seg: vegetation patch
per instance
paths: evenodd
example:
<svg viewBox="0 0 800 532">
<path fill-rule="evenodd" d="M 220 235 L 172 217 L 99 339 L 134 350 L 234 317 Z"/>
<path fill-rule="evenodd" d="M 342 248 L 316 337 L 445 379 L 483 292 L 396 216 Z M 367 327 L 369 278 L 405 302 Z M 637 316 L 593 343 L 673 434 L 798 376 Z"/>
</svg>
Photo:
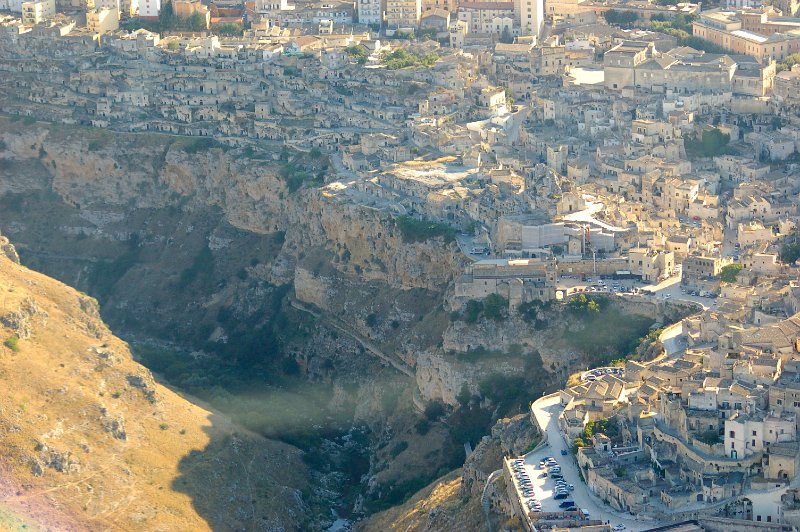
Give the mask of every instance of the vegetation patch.
<svg viewBox="0 0 800 532">
<path fill-rule="evenodd" d="M 711 446 L 716 445 L 722 442 L 721 438 L 717 431 L 713 430 L 707 430 L 697 435 L 696 439 L 701 442 Z"/>
<path fill-rule="evenodd" d="M 352 45 L 345 49 L 347 54 L 350 59 L 360 64 L 365 64 L 367 61 L 369 55 L 367 51 L 363 46 L 357 45 Z"/>
<path fill-rule="evenodd" d="M 213 274 L 214 266 L 214 258 L 212 252 L 205 244 L 196 257 L 195 257 L 191 266 L 181 272 L 178 285 L 181 289 L 185 288 L 190 284 L 201 276 L 205 277 L 209 277 Z"/>
<path fill-rule="evenodd" d="M 612 9 L 608 9 L 603 15 L 608 23 L 626 27 L 631 26 L 638 18 L 637 13 L 628 11 L 621 11 Z"/>
<path fill-rule="evenodd" d="M 19 352 L 21 348 L 20 347 L 19 342 L 20 338 L 16 335 L 13 335 L 4 341 L 4 346 L 11 350 L 13 352 Z"/>
<path fill-rule="evenodd" d="M 407 243 L 422 242 L 438 237 L 442 237 L 446 243 L 455 242 L 456 233 L 453 228 L 445 224 L 429 220 L 421 220 L 406 216 L 395 217 L 395 224 L 400 231 L 403 241 Z"/>
<path fill-rule="evenodd" d="M 288 163 L 283 166 L 279 172 L 279 176 L 283 179 L 290 193 L 294 192 L 301 188 L 304 184 L 308 184 L 317 187 L 324 185 L 324 169 L 314 174 L 311 169 L 304 166 L 293 163 Z"/>
<path fill-rule="evenodd" d="M 224 146 L 212 138 L 206 137 L 201 137 L 184 140 L 180 142 L 178 145 L 182 150 L 188 154 L 194 154 L 207 151 L 213 148 L 222 148 Z"/>
<path fill-rule="evenodd" d="M 696 135 L 687 135 L 684 140 L 684 144 L 687 155 L 691 160 L 705 157 L 711 157 L 736 153 L 729 145 L 730 135 L 723 133 L 717 128 L 708 128 L 703 130 L 700 140 Z"/>
<path fill-rule="evenodd" d="M 796 64 L 800 63 L 800 53 L 796 53 L 788 56 L 781 62 L 777 63 L 777 72 L 786 71 L 784 70 L 789 70 Z"/>
<path fill-rule="evenodd" d="M 587 296 L 581 294 L 567 303 L 567 312 L 577 318 L 569 324 L 563 336 L 567 345 L 583 353 L 585 357 L 585 362 L 594 365 L 605 365 L 616 359 L 634 354 L 639 344 L 646 339 L 653 320 L 643 316 L 625 313 L 610 303 L 606 296 Z"/>
<path fill-rule="evenodd" d="M 800 242 L 795 241 L 783 245 L 780 254 L 780 259 L 782 263 L 789 264 L 794 264 L 800 257 Z"/>
<path fill-rule="evenodd" d="M 732 283 L 736 282 L 737 277 L 739 273 L 743 267 L 741 264 L 729 264 L 721 269 L 719 276 L 720 280 L 727 283 Z"/>
<path fill-rule="evenodd" d="M 591 445 L 591 440 L 594 435 L 602 433 L 612 440 L 617 439 L 620 435 L 620 428 L 618 422 L 614 419 L 605 418 L 595 421 L 590 421 L 585 427 L 582 433 L 573 442 L 572 453 L 577 453 L 578 448 Z"/>
<path fill-rule="evenodd" d="M 383 55 L 381 60 L 388 70 L 394 70 L 413 67 L 423 67 L 430 68 L 438 61 L 439 57 L 437 54 L 431 52 L 423 54 L 411 53 L 406 50 L 401 48 Z"/>
</svg>

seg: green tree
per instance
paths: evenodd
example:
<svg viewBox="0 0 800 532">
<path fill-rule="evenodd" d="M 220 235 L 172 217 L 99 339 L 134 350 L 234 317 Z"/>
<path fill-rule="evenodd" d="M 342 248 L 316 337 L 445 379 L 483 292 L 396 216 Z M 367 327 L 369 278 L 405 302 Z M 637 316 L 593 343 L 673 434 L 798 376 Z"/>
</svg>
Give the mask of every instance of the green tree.
<svg viewBox="0 0 800 532">
<path fill-rule="evenodd" d="M 777 64 L 777 70 L 778 72 L 786 70 L 790 70 L 794 64 L 800 63 L 800 53 L 796 53 L 788 56 L 781 62 Z"/>
<path fill-rule="evenodd" d="M 694 135 L 687 135 L 684 140 L 684 144 L 687 154 L 690 159 L 694 159 L 704 157 L 712 157 L 725 154 L 732 153 L 731 149 L 728 145 L 731 137 L 717 128 L 705 128 L 702 133 L 700 140 Z"/>
<path fill-rule="evenodd" d="M 466 382 L 464 382 L 459 393 L 456 398 L 462 407 L 466 407 L 470 403 L 472 395 Z"/>
<path fill-rule="evenodd" d="M 694 48 L 698 50 L 709 53 L 719 54 L 726 53 L 726 49 L 700 37 L 690 35 L 685 41 L 680 44 Z"/>
<path fill-rule="evenodd" d="M 638 15 L 634 12 L 614 10 L 615 9 L 609 9 L 604 13 L 604 17 L 609 24 L 614 24 L 622 26 L 629 26 L 638 19 Z"/>
<path fill-rule="evenodd" d="M 581 438 L 575 438 L 573 442 L 572 449 L 573 454 L 577 454 L 579 448 L 587 446 L 586 442 Z"/>
<path fill-rule="evenodd" d="M 734 283 L 736 280 L 739 273 L 743 268 L 741 264 L 729 264 L 721 269 L 719 276 L 721 281 L 728 283 Z"/>
<path fill-rule="evenodd" d="M 800 258 L 800 243 L 796 242 L 792 242 L 784 245 L 781 250 L 780 254 L 780 258 L 783 263 L 788 264 L 792 264 Z"/>
<path fill-rule="evenodd" d="M 464 315 L 464 319 L 465 323 L 471 324 L 477 322 L 480 315 L 483 311 L 483 303 L 479 301 L 474 300 L 467 301 Z"/>
<path fill-rule="evenodd" d="M 504 26 L 503 30 L 499 39 L 501 43 L 508 44 L 509 44 L 513 43 L 514 39 L 514 38 L 508 26 Z"/>
<path fill-rule="evenodd" d="M 161 9 L 159 13 L 159 22 L 162 29 L 167 29 L 171 28 L 175 25 L 177 18 L 174 13 L 173 6 L 171 0 L 167 0 L 162 3 Z"/>
<path fill-rule="evenodd" d="M 424 410 L 425 417 L 430 421 L 435 421 L 442 417 L 445 413 L 445 409 L 444 404 L 440 401 L 436 400 L 432 400 L 427 403 Z"/>
<path fill-rule="evenodd" d="M 219 35 L 228 36 L 241 36 L 243 33 L 243 28 L 240 24 L 234 23 L 220 23 L 213 26 L 213 30 L 215 34 Z"/>
<path fill-rule="evenodd" d="M 187 18 L 185 22 L 181 21 L 192 31 L 202 31 L 207 29 L 207 21 L 205 16 L 199 12 L 195 12 Z"/>
<path fill-rule="evenodd" d="M 513 90 L 509 87 L 505 87 L 505 91 L 507 106 L 509 107 L 513 106 L 515 99 L 514 100 Z"/>
<path fill-rule="evenodd" d="M 360 64 L 366 64 L 368 57 L 368 53 L 366 49 L 362 46 L 358 45 L 351 45 L 345 49 L 346 52 L 351 60 L 353 60 Z"/>
<path fill-rule="evenodd" d="M 484 313 L 486 317 L 495 321 L 500 321 L 505 318 L 507 307 L 508 309 L 508 300 L 497 294 L 490 294 L 484 299 L 483 306 Z"/>
</svg>

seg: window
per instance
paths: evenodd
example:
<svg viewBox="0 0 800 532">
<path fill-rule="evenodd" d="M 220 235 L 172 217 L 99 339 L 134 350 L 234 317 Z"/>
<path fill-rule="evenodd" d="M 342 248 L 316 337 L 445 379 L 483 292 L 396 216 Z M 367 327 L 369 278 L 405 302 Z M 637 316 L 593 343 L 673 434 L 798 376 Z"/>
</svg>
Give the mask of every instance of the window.
<svg viewBox="0 0 800 532">
<path fill-rule="evenodd" d="M 757 431 L 753 430 L 755 431 L 752 431 L 752 435 L 755 436 L 757 435 Z"/>
<path fill-rule="evenodd" d="M 729 437 L 731 438 L 735 438 L 735 433 L 734 431 L 730 431 L 729 433 Z"/>
</svg>

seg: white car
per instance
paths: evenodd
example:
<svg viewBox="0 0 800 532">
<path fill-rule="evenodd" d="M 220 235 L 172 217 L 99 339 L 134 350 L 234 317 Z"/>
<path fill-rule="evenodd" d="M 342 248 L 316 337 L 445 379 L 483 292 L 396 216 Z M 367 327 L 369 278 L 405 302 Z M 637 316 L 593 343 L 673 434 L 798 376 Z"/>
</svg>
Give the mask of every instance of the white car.
<svg viewBox="0 0 800 532">
<path fill-rule="evenodd" d="M 622 524 L 618 524 L 613 527 L 613 530 L 618 532 L 626 529 L 626 526 Z"/>
</svg>

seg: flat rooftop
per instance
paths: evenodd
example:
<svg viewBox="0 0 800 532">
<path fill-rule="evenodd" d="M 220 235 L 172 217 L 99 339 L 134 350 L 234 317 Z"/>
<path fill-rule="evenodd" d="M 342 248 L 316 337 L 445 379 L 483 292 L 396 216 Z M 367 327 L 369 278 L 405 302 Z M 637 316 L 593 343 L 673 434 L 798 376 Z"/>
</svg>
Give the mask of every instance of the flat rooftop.
<svg viewBox="0 0 800 532">
<path fill-rule="evenodd" d="M 743 30 L 735 30 L 730 33 L 733 35 L 744 38 L 751 41 L 761 43 L 765 42 L 769 39 L 762 35 L 757 34 L 749 31 Z"/>
<path fill-rule="evenodd" d="M 442 186 L 455 185 L 467 178 L 475 175 L 479 172 L 477 168 L 469 168 L 465 166 L 434 161 L 410 161 L 395 165 L 386 173 L 391 174 L 401 179 L 405 179 L 417 181 L 424 183 L 430 186 Z"/>
</svg>

